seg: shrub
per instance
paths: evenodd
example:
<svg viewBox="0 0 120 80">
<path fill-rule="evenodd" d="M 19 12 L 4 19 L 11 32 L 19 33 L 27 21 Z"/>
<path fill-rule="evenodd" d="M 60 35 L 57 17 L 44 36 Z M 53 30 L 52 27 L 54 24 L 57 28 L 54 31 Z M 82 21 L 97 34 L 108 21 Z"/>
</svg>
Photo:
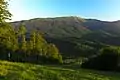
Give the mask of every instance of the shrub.
<svg viewBox="0 0 120 80">
<path fill-rule="evenodd" d="M 91 58 L 87 61 L 82 64 L 82 67 L 85 68 L 89 68 L 101 70 L 116 70 L 118 66 L 119 62 L 119 48 L 113 47 L 107 47 L 105 48 L 104 48 L 100 50 L 100 54 L 95 57 Z"/>
</svg>

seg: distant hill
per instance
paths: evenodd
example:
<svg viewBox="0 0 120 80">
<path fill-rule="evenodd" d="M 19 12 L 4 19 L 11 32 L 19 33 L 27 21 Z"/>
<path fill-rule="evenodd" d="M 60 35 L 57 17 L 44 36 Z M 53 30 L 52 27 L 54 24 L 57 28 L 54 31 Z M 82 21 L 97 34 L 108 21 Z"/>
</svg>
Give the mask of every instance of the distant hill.
<svg viewBox="0 0 120 80">
<path fill-rule="evenodd" d="M 77 17 L 58 17 L 54 18 L 37 18 L 29 20 L 18 21 L 16 22 L 12 22 L 12 26 L 13 25 L 15 29 L 19 29 L 17 28 L 22 24 L 24 24 L 26 27 L 28 31 L 28 35 L 30 31 L 35 30 L 41 31 L 44 35 L 44 36 L 48 42 L 51 42 L 57 45 L 57 46 L 60 50 L 61 53 L 65 53 L 69 55 L 70 54 L 76 55 L 80 55 L 80 52 L 77 48 L 76 50 L 76 46 L 82 43 L 83 44 L 85 42 L 94 43 L 92 42 L 96 43 L 94 44 L 99 43 L 107 45 L 115 45 L 119 46 L 120 44 L 120 21 L 106 22 L 108 21 L 102 21 L 94 19 L 85 19 Z"/>
</svg>

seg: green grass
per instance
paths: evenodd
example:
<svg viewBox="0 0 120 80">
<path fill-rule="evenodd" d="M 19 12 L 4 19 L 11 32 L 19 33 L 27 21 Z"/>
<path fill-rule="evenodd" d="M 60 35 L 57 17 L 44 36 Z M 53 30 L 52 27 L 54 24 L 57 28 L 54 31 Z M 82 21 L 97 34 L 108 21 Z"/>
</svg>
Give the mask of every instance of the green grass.
<svg viewBox="0 0 120 80">
<path fill-rule="evenodd" d="M 61 66 L 57 65 L 55 66 L 51 65 L 53 66 L 47 65 L 38 65 L 26 63 L 9 62 L 7 61 L 0 61 L 0 80 L 120 80 L 120 73 L 110 72 L 95 71 L 91 70 L 82 69 L 78 68 L 79 69 L 68 66 L 63 65 Z"/>
</svg>

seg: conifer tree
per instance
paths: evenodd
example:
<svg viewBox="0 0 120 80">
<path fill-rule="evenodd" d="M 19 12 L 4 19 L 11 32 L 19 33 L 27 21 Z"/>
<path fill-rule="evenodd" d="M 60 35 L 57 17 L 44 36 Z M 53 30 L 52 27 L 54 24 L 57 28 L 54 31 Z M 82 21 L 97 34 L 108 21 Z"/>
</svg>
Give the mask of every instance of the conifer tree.
<svg viewBox="0 0 120 80">
<path fill-rule="evenodd" d="M 21 50 L 24 52 L 28 51 L 27 50 L 27 44 L 25 35 L 22 35 L 21 46 Z"/>
<path fill-rule="evenodd" d="M 59 63 L 57 62 L 61 63 L 64 61 L 62 61 L 62 57 L 59 53 L 59 51 L 57 47 L 53 44 L 49 44 L 48 47 L 47 52 L 48 50 L 47 55 L 52 61 L 51 64 L 52 62 L 56 62 Z"/>
<path fill-rule="evenodd" d="M 18 31 L 18 35 L 25 35 L 27 31 L 25 25 L 23 24 L 21 24 Z"/>
<path fill-rule="evenodd" d="M 37 32 L 36 35 L 35 48 L 36 52 L 37 50 L 38 55 L 43 55 L 44 54 L 43 51 L 44 46 L 48 44 L 47 43 L 45 40 L 39 32 Z"/>
<path fill-rule="evenodd" d="M 29 53 L 35 53 L 35 49 L 34 51 L 35 47 L 36 37 L 36 32 L 34 30 L 32 33 L 31 31 L 30 38 L 28 43 L 29 49 Z"/>
</svg>

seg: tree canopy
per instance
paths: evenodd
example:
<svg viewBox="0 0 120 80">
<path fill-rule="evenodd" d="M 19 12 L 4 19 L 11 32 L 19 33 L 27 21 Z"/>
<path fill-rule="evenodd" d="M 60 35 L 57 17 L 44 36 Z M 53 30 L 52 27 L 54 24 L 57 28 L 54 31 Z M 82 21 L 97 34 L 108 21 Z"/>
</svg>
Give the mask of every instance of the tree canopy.
<svg viewBox="0 0 120 80">
<path fill-rule="evenodd" d="M 25 25 L 23 24 L 21 24 L 18 30 L 14 30 L 14 29 L 10 24 L 6 23 L 6 19 L 7 20 L 11 18 L 11 14 L 8 9 L 8 2 L 4 0 L 0 0 L 0 53 L 1 51 L 0 55 L 0 59 L 2 59 L 14 61 L 32 62 L 37 63 L 41 62 L 42 64 L 43 60 L 45 63 L 45 61 L 51 63 L 55 62 L 58 63 L 62 63 L 62 56 L 60 56 L 59 52 L 56 46 L 52 44 L 52 45 L 46 41 L 40 32 L 34 31 L 29 33 L 30 35 L 28 36 L 26 35 L 27 31 Z"/>
<path fill-rule="evenodd" d="M 4 0 L 0 0 L 0 23 L 6 22 L 4 21 L 12 18 L 10 17 L 12 16 L 8 9 L 8 2 Z"/>
</svg>

